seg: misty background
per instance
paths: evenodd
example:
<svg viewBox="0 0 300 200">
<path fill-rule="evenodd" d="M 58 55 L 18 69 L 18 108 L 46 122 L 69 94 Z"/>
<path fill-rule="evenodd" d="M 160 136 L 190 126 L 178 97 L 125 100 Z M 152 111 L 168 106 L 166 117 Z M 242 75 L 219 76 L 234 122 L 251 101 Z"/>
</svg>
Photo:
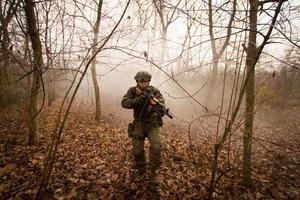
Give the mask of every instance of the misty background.
<svg viewBox="0 0 300 200">
<path fill-rule="evenodd" d="M 207 6 L 205 2 L 191 1 L 165 2 L 164 14 L 163 19 L 170 23 L 164 37 L 161 26 L 162 22 L 151 1 L 133 1 L 129 7 L 124 19 L 103 50 L 97 56 L 96 68 L 103 107 L 108 106 L 112 109 L 127 113 L 120 106 L 121 98 L 126 92 L 128 88 L 136 84 L 133 78 L 137 71 L 146 70 L 152 74 L 151 85 L 159 88 L 172 112 L 178 119 L 189 120 L 204 112 L 204 108 L 194 103 L 182 89 L 178 87 L 170 77 L 180 84 L 191 94 L 196 93 L 195 97 L 203 106 L 208 106 L 206 95 L 211 92 L 208 87 L 209 74 L 212 67 L 212 56 L 209 32 Z M 51 6 L 48 17 L 49 22 L 47 44 L 53 68 L 78 69 L 92 45 L 92 26 L 96 17 L 96 4 L 91 1 L 58 1 L 53 3 L 37 4 L 41 30 L 45 29 L 45 9 Z M 271 44 L 267 45 L 257 67 L 257 75 L 271 73 L 262 78 L 262 82 L 274 73 L 279 73 L 284 65 L 280 60 L 284 60 L 292 47 L 290 42 L 286 40 L 280 32 L 284 29 L 291 39 L 296 41 L 299 37 L 299 12 L 292 11 L 300 6 L 298 1 L 290 1 L 283 9 L 283 13 L 278 20 L 279 28 L 272 33 Z M 245 61 L 241 52 L 242 48 L 237 46 L 245 43 L 246 32 L 240 32 L 249 26 L 245 21 L 245 10 L 247 6 L 245 2 L 241 2 L 238 6 L 229 46 L 219 62 L 219 73 L 213 99 L 209 100 L 213 110 L 220 108 L 223 84 L 223 72 L 226 64 L 227 70 L 227 75 L 225 83 L 225 103 L 229 98 L 235 69 L 239 64 L 242 73 L 245 68 Z M 103 4 L 99 35 L 99 41 L 104 40 L 120 16 L 125 3 L 121 1 L 110 1 Z M 217 45 L 224 42 L 226 26 L 230 15 L 225 6 L 220 13 L 218 8 L 221 2 L 215 2 L 214 8 L 215 28 Z M 94 102 L 93 84 L 89 70 L 75 98 L 79 101 Z M 258 30 L 265 35 L 273 13 L 272 4 L 267 12 L 261 12 L 259 17 Z M 66 76 L 70 80 L 58 81 L 58 85 L 62 89 L 56 91 L 61 98 L 66 91 L 75 72 L 54 77 L 59 80 Z M 17 20 L 13 20 L 9 28 L 20 32 Z M 24 42 L 14 43 L 14 52 L 24 48 Z M 42 44 L 46 42 L 45 36 L 41 35 Z M 262 85 L 258 84 L 255 90 L 259 91 Z M 258 34 L 258 42 L 262 41 L 262 37 Z M 228 10 L 232 5 L 227 5 Z M 18 39 L 18 35 L 13 36 Z"/>
</svg>

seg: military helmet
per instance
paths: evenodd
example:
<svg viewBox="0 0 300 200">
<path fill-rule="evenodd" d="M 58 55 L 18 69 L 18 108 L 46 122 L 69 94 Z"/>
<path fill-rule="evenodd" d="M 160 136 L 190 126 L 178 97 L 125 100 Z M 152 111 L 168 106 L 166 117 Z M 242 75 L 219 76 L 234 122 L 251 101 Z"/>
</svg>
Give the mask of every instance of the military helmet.
<svg viewBox="0 0 300 200">
<path fill-rule="evenodd" d="M 145 71 L 141 71 L 137 72 L 134 78 L 136 81 L 146 80 L 151 81 L 151 74 Z"/>
</svg>

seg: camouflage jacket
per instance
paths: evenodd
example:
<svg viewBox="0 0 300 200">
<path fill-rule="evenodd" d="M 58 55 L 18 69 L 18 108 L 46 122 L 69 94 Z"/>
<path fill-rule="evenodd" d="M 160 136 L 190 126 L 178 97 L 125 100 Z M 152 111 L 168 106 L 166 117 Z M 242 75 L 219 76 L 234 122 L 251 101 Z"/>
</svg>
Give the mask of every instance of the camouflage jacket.
<svg viewBox="0 0 300 200">
<path fill-rule="evenodd" d="M 136 100 L 136 99 L 140 97 L 136 94 L 136 86 L 128 89 L 127 93 L 123 96 L 121 104 L 123 108 L 129 109 L 133 109 L 134 110 L 133 114 L 135 123 L 136 122 L 149 123 L 154 126 L 156 125 L 161 126 L 162 126 L 162 118 L 159 114 L 155 112 L 153 107 L 149 104 L 145 104 L 139 105 Z M 152 86 L 148 86 L 148 88 L 147 89 L 151 91 L 154 96 L 161 104 L 165 106 L 164 102 L 165 102 L 164 98 L 163 97 L 158 89 Z"/>
</svg>

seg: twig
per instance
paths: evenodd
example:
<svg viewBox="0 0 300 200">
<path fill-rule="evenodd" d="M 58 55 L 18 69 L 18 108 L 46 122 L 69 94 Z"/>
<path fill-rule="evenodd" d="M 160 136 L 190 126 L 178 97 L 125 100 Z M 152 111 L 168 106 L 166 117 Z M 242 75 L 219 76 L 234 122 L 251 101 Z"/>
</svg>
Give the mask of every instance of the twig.
<svg viewBox="0 0 300 200">
<path fill-rule="evenodd" d="M 122 20 L 126 12 L 131 0 L 129 0 L 127 3 L 125 8 L 119 20 L 111 32 L 103 43 L 95 53 L 88 61 L 82 74 L 78 83 L 77 84 L 70 101 L 67 107 L 67 109 L 62 120 L 61 124 L 60 125 L 60 120 L 57 121 L 56 126 L 56 127 L 48 153 L 46 158 L 45 163 L 42 180 L 37 194 L 35 199 L 37 200 L 44 199 L 52 171 L 56 156 L 58 145 L 61 137 L 62 131 L 63 133 L 65 123 L 66 123 L 69 112 L 72 105 L 77 92 L 88 69 L 92 61 L 107 43 Z"/>
</svg>

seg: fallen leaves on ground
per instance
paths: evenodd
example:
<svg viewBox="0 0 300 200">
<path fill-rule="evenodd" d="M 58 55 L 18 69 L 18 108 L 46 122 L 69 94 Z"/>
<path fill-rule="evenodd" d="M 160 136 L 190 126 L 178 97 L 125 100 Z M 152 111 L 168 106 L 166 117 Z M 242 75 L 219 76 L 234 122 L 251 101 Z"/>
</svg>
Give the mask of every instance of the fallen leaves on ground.
<svg viewBox="0 0 300 200">
<path fill-rule="evenodd" d="M 116 115 L 108 111 L 104 113 L 100 124 L 95 123 L 93 119 L 93 107 L 79 104 L 73 107 L 67 122 L 58 151 L 57 159 L 52 174 L 47 195 L 49 199 L 206 199 L 210 176 L 210 164 L 212 157 L 213 138 L 208 136 L 217 119 L 210 119 L 200 122 L 201 127 L 191 131 L 192 141 L 189 141 L 186 127 L 167 122 L 161 132 L 163 148 L 162 153 L 162 165 L 158 172 L 155 185 L 149 178 L 139 181 L 132 178 L 134 174 L 130 140 L 127 136 L 127 123 Z M 34 199 L 41 179 L 44 159 L 57 116 L 58 105 L 46 108 L 40 115 L 40 140 L 38 144 L 30 147 L 26 145 L 26 114 L 20 107 L 1 114 L 0 127 L 0 152 L 1 156 L 0 169 L 0 193 L 1 199 Z M 220 168 L 219 173 L 224 173 L 218 184 L 214 195 L 214 199 L 299 199 L 299 157 L 291 152 L 285 152 L 284 156 L 280 155 L 281 150 L 277 152 L 275 157 L 257 146 L 253 164 L 253 170 L 254 188 L 246 189 L 239 185 L 241 171 L 241 145 L 232 143 L 236 145 L 229 156 L 222 154 L 220 158 Z M 149 153 L 149 143 L 146 142 L 146 153 Z M 300 145 L 297 141 L 291 145 Z M 230 162 L 226 162 L 229 157 Z"/>
</svg>

